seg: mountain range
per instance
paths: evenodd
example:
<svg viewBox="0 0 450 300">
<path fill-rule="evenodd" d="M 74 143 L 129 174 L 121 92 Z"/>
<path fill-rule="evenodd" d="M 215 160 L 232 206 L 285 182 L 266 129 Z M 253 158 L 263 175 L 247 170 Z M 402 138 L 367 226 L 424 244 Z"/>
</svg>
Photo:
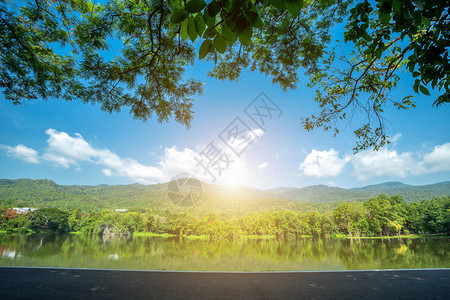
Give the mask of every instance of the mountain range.
<svg viewBox="0 0 450 300">
<path fill-rule="evenodd" d="M 405 184 L 400 182 L 390 182 L 349 189 L 345 189 L 337 187 L 331 187 L 323 185 L 317 185 L 300 188 L 278 188 L 266 190 L 281 197 L 301 202 L 313 202 L 318 203 L 340 201 L 360 201 L 375 197 L 381 194 L 385 194 L 391 196 L 397 195 L 401 197 L 407 202 L 416 202 L 425 199 L 429 199 L 441 196 L 446 196 L 450 195 L 450 181 L 427 185 L 414 186 Z"/>
<path fill-rule="evenodd" d="M 208 209 L 242 211 L 270 208 L 316 209 L 323 210 L 337 206 L 339 202 L 348 201 L 364 201 L 382 194 L 390 196 L 398 195 L 408 202 L 417 202 L 424 199 L 430 199 L 442 196 L 450 196 L 450 181 L 433 184 L 417 186 L 408 185 L 400 182 L 390 182 L 349 189 L 319 185 L 309 186 L 301 188 L 285 187 L 263 190 L 242 186 L 218 185 L 201 182 L 201 188 L 198 195 L 197 208 Z M 168 207 L 173 207 L 167 192 L 170 183 L 165 183 L 149 185 L 134 184 L 126 185 L 99 185 L 93 186 L 71 185 L 59 185 L 50 180 L 43 179 L 39 180 L 21 179 L 16 180 L 0 179 L 0 206 L 14 206 L 55 207 L 63 209 L 75 209 L 90 210 L 124 208 L 164 209 Z"/>
</svg>

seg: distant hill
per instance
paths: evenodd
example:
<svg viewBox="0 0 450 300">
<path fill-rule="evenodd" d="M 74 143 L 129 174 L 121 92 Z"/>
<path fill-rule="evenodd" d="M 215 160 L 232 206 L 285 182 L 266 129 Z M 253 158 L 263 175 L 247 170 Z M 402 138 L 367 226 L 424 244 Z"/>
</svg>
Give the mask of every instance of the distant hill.
<svg viewBox="0 0 450 300">
<path fill-rule="evenodd" d="M 450 196 L 450 181 L 435 184 L 419 186 L 412 186 L 397 182 L 390 182 L 358 188 L 346 189 L 321 185 L 310 186 L 302 188 L 284 187 L 267 190 L 262 190 L 242 186 L 218 185 L 201 183 L 201 196 L 191 209 L 196 210 L 208 210 L 241 212 L 270 209 L 325 210 L 336 207 L 341 201 L 363 201 L 383 193 L 390 196 L 397 195 L 409 202 L 413 202 L 443 196 Z M 125 208 L 132 209 L 175 209 L 180 208 L 172 202 L 167 193 L 168 183 L 148 185 L 135 184 L 127 185 L 99 185 L 95 186 L 59 185 L 52 181 L 44 179 L 40 180 L 21 179 L 17 180 L 0 179 L 0 206 L 56 207 L 63 209 L 74 209 L 78 208 L 85 211 L 107 209 Z"/>
<path fill-rule="evenodd" d="M 289 199 L 305 203 L 305 202 L 324 203 L 328 202 L 345 201 L 354 201 L 363 200 L 367 198 L 363 194 L 355 192 L 341 188 L 335 187 L 330 187 L 322 185 L 315 185 L 298 189 L 283 193 L 278 195 L 280 197 Z"/>
<path fill-rule="evenodd" d="M 264 191 L 269 192 L 275 194 L 280 194 L 288 192 L 297 190 L 297 188 L 293 187 L 277 187 L 279 188 L 275 188 L 266 190 Z"/>
<path fill-rule="evenodd" d="M 310 186 L 303 188 L 288 191 L 277 194 L 277 196 L 301 202 L 305 202 L 324 203 L 338 201 L 363 201 L 381 194 L 385 194 L 389 196 L 397 195 L 401 197 L 407 202 L 416 202 L 425 199 L 430 199 L 441 196 L 450 196 L 450 181 L 443 182 L 429 185 L 415 186 L 407 185 L 400 182 L 390 182 L 362 187 L 349 189 L 344 189 L 336 187 L 331 187 L 320 185 Z"/>
<path fill-rule="evenodd" d="M 350 190 L 356 190 L 373 191 L 386 190 L 391 189 L 404 188 L 413 187 L 410 185 L 408 185 L 401 182 L 385 182 L 387 183 L 383 183 L 375 185 L 369 185 L 369 186 L 354 188 Z"/>
<path fill-rule="evenodd" d="M 167 184 L 159 184 L 147 186 L 138 184 L 126 185 L 97 185 L 99 186 L 58 185 L 52 181 L 43 179 L 39 180 L 20 179 L 18 180 L 0 180 L 0 203 L 4 205 L 15 205 L 20 206 L 25 205 L 39 207 L 55 207 L 67 209 L 79 208 L 85 210 L 101 209 L 114 207 L 119 208 L 124 206 L 129 207 L 139 207 L 158 206 L 161 198 L 167 195 Z"/>
<path fill-rule="evenodd" d="M 9 206 L 54 207 L 64 209 L 80 209 L 85 211 L 122 208 L 133 209 L 141 208 L 146 209 L 167 209 L 174 210 L 179 209 L 168 196 L 168 183 L 148 185 L 135 184 L 127 185 L 101 185 L 93 186 L 59 185 L 49 180 L 38 180 L 22 179 L 16 180 L 0 179 L 0 205 Z M 199 210 L 209 210 L 243 212 L 263 209 L 292 208 L 299 208 L 299 204 L 291 200 L 276 197 L 272 194 L 254 188 L 238 186 L 226 186 L 209 184 L 201 182 L 202 191 L 200 197 L 192 209 Z"/>
</svg>

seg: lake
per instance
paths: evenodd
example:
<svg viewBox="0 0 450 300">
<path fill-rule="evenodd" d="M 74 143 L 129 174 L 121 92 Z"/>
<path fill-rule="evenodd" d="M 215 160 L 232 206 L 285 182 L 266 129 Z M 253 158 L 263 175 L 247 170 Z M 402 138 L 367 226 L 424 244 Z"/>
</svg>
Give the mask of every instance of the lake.
<svg viewBox="0 0 450 300">
<path fill-rule="evenodd" d="M 291 241 L 271 239 L 267 240 L 245 239 L 212 241 L 186 238 L 136 237 L 123 238 L 115 237 L 106 238 L 77 235 L 16 235 L 0 234 L 0 266 L 61 267 L 84 268 L 206 271 L 290 271 L 315 270 L 395 269 L 430 268 L 450 268 L 450 239 L 446 238 L 359 239 L 333 238 L 306 238 Z"/>
</svg>

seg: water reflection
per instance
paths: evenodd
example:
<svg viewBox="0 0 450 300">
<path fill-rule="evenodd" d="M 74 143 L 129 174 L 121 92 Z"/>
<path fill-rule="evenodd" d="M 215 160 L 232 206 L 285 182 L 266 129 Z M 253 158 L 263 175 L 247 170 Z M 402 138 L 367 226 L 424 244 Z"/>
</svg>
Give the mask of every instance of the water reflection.
<svg viewBox="0 0 450 300">
<path fill-rule="evenodd" d="M 16 258 L 21 256 L 21 254 L 16 252 L 16 250 L 12 250 L 8 248 L 2 247 L 0 247 L 1 257 L 3 259 L 10 259 L 12 260 Z"/>
<path fill-rule="evenodd" d="M 272 240 L 231 240 L 210 241 L 181 238 L 135 237 L 120 238 L 116 237 L 101 238 L 78 235 L 0 235 L 0 265 L 97 268 L 181 270 L 249 271 L 292 270 L 387 269 L 430 268 L 450 268 L 450 246 L 449 239 L 377 239 L 361 240 L 321 238 L 306 238 L 294 241 Z"/>
</svg>

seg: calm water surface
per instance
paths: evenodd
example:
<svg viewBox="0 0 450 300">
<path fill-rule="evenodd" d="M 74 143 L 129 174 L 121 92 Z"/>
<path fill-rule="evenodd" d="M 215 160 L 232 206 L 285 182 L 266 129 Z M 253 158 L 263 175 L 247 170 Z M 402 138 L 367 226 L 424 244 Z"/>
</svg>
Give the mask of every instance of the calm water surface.
<svg viewBox="0 0 450 300">
<path fill-rule="evenodd" d="M 68 267 L 87 268 L 124 269 L 218 271 L 268 271 L 388 269 L 431 268 L 450 268 L 450 239 L 444 238 L 387 239 L 363 239 L 357 240 L 325 238 L 307 238 L 293 241 L 267 240 L 208 241 L 179 238 L 146 237 L 112 238 L 91 237 L 80 235 L 14 235 L 0 234 L 0 265 L 7 266 Z"/>
</svg>

